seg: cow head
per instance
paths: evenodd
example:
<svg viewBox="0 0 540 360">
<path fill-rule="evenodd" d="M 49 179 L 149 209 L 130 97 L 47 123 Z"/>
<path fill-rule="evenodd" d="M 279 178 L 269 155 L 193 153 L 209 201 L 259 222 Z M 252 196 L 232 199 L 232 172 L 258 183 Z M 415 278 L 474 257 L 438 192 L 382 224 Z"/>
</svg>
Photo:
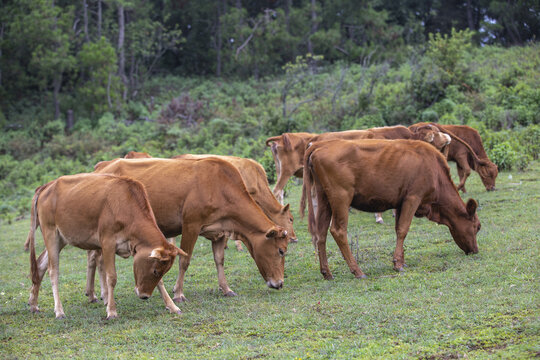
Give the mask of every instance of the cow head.
<svg viewBox="0 0 540 360">
<path fill-rule="evenodd" d="M 478 253 L 478 248 L 476 236 L 481 227 L 476 210 L 478 206 L 477 202 L 473 199 L 469 199 L 466 205 L 466 209 L 465 213 L 458 213 L 454 218 L 450 220 L 448 226 L 455 242 L 467 255 L 471 253 Z"/>
<path fill-rule="evenodd" d="M 478 165 L 477 171 L 480 176 L 483 183 L 487 191 L 491 191 L 495 190 L 495 180 L 498 174 L 498 169 L 497 165 L 489 161 L 488 161 L 486 165 Z"/>
<path fill-rule="evenodd" d="M 146 248 L 139 251 L 132 250 L 133 256 L 134 256 L 133 267 L 136 287 L 135 288 L 136 294 L 142 299 L 148 299 L 162 277 L 171 267 L 177 254 L 178 255 L 186 256 L 187 254 L 175 246 L 168 243 L 155 248 Z"/>
<path fill-rule="evenodd" d="M 439 131 L 437 128 L 430 125 L 424 125 L 426 126 L 421 126 L 414 129 L 414 134 L 413 138 L 427 142 L 434 146 L 438 150 L 442 152 L 447 148 L 451 141 L 451 137 L 449 135 Z"/>
<path fill-rule="evenodd" d="M 284 278 L 284 264 L 288 243 L 288 235 L 287 231 L 280 227 L 274 227 L 266 232 L 263 236 L 252 237 L 250 241 L 246 242 L 246 246 L 254 259 L 261 274 L 269 287 L 276 289 L 282 289 Z"/>
</svg>

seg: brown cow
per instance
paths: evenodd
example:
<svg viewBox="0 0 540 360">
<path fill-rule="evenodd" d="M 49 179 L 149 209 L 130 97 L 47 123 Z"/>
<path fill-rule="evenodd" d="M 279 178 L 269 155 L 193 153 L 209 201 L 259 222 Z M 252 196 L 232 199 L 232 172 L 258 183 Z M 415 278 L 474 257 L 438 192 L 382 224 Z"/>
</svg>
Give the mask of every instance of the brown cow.
<svg viewBox="0 0 540 360">
<path fill-rule="evenodd" d="M 396 225 L 397 243 L 393 258 L 394 269 L 403 271 L 404 257 L 403 243 L 409 229 L 413 216 L 421 217 L 425 216 L 432 221 L 448 226 L 455 242 L 466 254 L 478 252 L 476 235 L 481 226 L 476 213 L 477 203 L 472 198 L 465 204 L 460 197 L 457 190 L 450 177 L 449 168 L 444 157 L 432 147 L 421 141 L 401 140 L 377 140 L 333 140 L 314 143 L 305 153 L 304 184 L 300 211 L 304 213 L 306 196 L 310 196 L 312 186 L 315 190 L 319 209 L 314 215 L 310 197 L 308 198 L 309 230 L 316 237 L 320 263 L 320 270 L 325 279 L 331 279 L 332 275 L 328 266 L 326 250 L 326 238 L 328 229 L 331 223 L 330 230 L 344 257 L 352 273 L 358 278 L 365 277 L 356 262 L 348 245 L 347 236 L 348 212 L 350 206 L 363 211 L 378 212 L 392 208 L 396 208 Z"/>
<path fill-rule="evenodd" d="M 238 170 L 229 162 L 216 158 L 198 159 L 122 159 L 96 164 L 96 172 L 128 176 L 140 181 L 145 187 L 159 227 L 167 238 L 182 234 L 181 247 L 188 255 L 180 260 L 180 272 L 174 290 L 174 301 L 186 301 L 183 291 L 183 281 L 199 234 L 211 240 L 218 274 L 219 286 L 225 295 L 236 295 L 228 286 L 223 270 L 224 252 L 224 242 L 230 234 L 241 239 L 254 259 L 262 276 L 269 287 L 277 289 L 282 288 L 284 276 L 284 257 L 288 246 L 287 232 L 272 222 L 250 196 Z"/>
<path fill-rule="evenodd" d="M 274 137 L 266 140 L 267 145 L 272 141 L 272 151 L 276 165 L 276 170 L 279 174 L 274 190 L 274 194 L 280 194 L 282 202 L 283 196 L 283 189 L 286 183 L 292 174 L 301 177 L 303 165 L 303 160 L 305 149 L 310 142 L 334 139 L 344 139 L 348 140 L 367 139 L 405 139 L 422 140 L 431 144 L 442 152 L 446 151 L 451 140 L 449 136 L 439 131 L 438 129 L 426 124 L 426 126 L 420 127 L 414 133 L 403 126 L 399 126 L 380 127 L 363 130 L 350 130 L 338 132 L 332 132 L 320 134 L 300 133 L 297 137 L 290 133 L 284 134 L 280 137 Z M 384 223 L 380 213 L 375 213 L 376 223 Z M 290 143 L 291 145 L 280 146 L 275 143 Z M 280 168 L 287 169 L 285 171 L 278 172 L 278 163 Z"/>
<path fill-rule="evenodd" d="M 448 161 L 452 161 L 456 162 L 460 182 L 457 189 L 466 192 L 465 186 L 465 182 L 471 172 L 471 169 L 477 171 L 487 191 L 495 190 L 495 180 L 498 174 L 498 166 L 490 161 L 484 149 L 481 138 L 477 130 L 465 125 L 446 125 L 431 123 L 431 125 L 439 127 L 440 129 L 465 141 L 467 144 L 459 141 L 455 141 L 449 146 Z M 428 123 L 418 123 L 408 127 L 414 131 L 419 127 L 425 126 Z M 475 156 L 471 153 L 471 147 L 474 152 Z"/>
<path fill-rule="evenodd" d="M 53 290 L 55 314 L 57 319 L 65 317 L 58 290 L 59 254 L 63 247 L 70 245 L 84 249 L 102 249 L 104 270 L 107 286 L 107 319 L 116 318 L 117 314 L 113 293 L 116 282 L 115 254 L 125 257 L 134 256 L 133 266 L 135 281 L 135 292 L 142 299 L 147 299 L 172 265 L 177 254 L 188 255 L 168 242 L 158 228 L 144 188 L 139 182 L 131 179 L 109 175 L 87 174 L 64 176 L 38 188 L 35 193 L 31 213 L 31 226 L 28 238 L 31 253 L 30 258 L 31 263 L 32 287 L 29 300 L 31 312 L 38 312 L 38 294 L 45 271 L 48 268 Z M 40 226 L 45 244 L 45 249 L 37 261 L 35 251 L 35 230 Z"/>
<path fill-rule="evenodd" d="M 270 190 L 265 170 L 259 163 L 251 159 L 232 156 L 224 156 L 208 154 L 184 154 L 182 155 L 174 156 L 173 159 L 199 159 L 211 157 L 215 157 L 227 161 L 236 167 L 240 173 L 249 193 L 255 201 L 269 218 L 271 220 L 286 230 L 288 234 L 290 242 L 298 242 L 293 227 L 293 217 L 289 208 L 289 204 L 282 206 L 276 199 Z"/>
<path fill-rule="evenodd" d="M 310 133 L 284 133 L 284 134 L 266 139 L 266 145 L 271 147 L 272 154 L 275 162 L 277 179 L 276 184 L 273 190 L 274 194 L 281 204 L 283 204 L 284 199 L 284 188 L 289 178 L 293 176 L 302 177 L 302 167 L 304 151 L 311 138 L 317 134 Z"/>
</svg>

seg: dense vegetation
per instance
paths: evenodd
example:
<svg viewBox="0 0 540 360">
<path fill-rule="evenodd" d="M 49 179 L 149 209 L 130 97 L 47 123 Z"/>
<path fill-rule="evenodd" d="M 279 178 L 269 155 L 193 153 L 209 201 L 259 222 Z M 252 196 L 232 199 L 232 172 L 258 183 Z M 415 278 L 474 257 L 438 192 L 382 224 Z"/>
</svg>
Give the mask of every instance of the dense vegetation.
<svg viewBox="0 0 540 360">
<path fill-rule="evenodd" d="M 469 0 L 465 1 L 309 0 L 258 1 L 220 0 L 213 1 L 83 0 L 78 2 L 42 0 L 4 1 L 0 15 L 0 194 L 0 219 L 9 220 L 26 214 L 34 187 L 63 174 L 90 171 L 97 161 L 122 155 L 129 150 L 146 151 L 157 157 L 187 152 L 208 152 L 252 157 L 263 163 L 272 182 L 274 175 L 273 163 L 263 139 L 288 131 L 328 131 L 428 121 L 472 125 L 481 132 L 491 159 L 502 169 L 523 169 L 538 156 L 540 144 L 540 48 L 535 42 L 539 29 L 540 4 L 536 1 Z"/>
</svg>

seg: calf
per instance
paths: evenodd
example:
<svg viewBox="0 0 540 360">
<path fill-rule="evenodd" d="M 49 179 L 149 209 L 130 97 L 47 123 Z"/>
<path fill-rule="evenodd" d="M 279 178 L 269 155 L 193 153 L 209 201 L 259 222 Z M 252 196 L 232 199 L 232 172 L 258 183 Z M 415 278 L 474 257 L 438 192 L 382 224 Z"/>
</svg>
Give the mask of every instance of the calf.
<svg viewBox="0 0 540 360">
<path fill-rule="evenodd" d="M 134 255 L 133 267 L 135 282 L 135 292 L 142 299 L 147 299 L 161 280 L 162 276 L 169 270 L 177 254 L 186 255 L 183 251 L 168 243 L 158 228 L 144 188 L 139 182 L 126 178 L 108 175 L 88 174 L 64 176 L 38 188 L 35 193 L 31 213 L 31 227 L 28 236 L 30 251 L 32 286 L 29 302 L 31 312 L 39 311 L 37 304 L 39 289 L 46 269 L 48 268 L 52 286 L 56 319 L 65 317 L 58 290 L 59 254 L 63 247 L 70 245 L 87 250 L 101 250 L 103 254 L 103 262 L 107 292 L 107 319 L 116 318 L 117 314 L 113 292 L 116 284 L 115 253 L 125 258 Z M 36 261 L 35 248 L 35 229 L 41 228 L 46 248 Z M 161 295 L 169 297 L 166 293 Z"/>
<path fill-rule="evenodd" d="M 476 213 L 477 203 L 472 198 L 465 204 L 460 197 L 457 190 L 450 177 L 449 168 L 444 157 L 431 146 L 422 141 L 400 140 L 376 140 L 331 140 L 312 144 L 305 154 L 304 181 L 300 212 L 304 213 L 306 197 L 308 201 L 309 229 L 316 240 L 321 272 L 325 279 L 331 279 L 332 275 L 328 266 L 326 250 L 326 236 L 329 228 L 351 271 L 358 278 L 365 277 L 356 262 L 348 245 L 347 236 L 348 212 L 350 206 L 363 211 L 378 212 L 392 208 L 396 208 L 396 225 L 397 243 L 393 258 L 394 269 L 402 271 L 405 264 L 403 244 L 413 217 L 426 217 L 435 222 L 448 226 L 455 242 L 466 254 L 478 252 L 476 235 L 481 226 Z M 310 196 L 313 186 L 319 209 L 314 213 Z"/>
</svg>

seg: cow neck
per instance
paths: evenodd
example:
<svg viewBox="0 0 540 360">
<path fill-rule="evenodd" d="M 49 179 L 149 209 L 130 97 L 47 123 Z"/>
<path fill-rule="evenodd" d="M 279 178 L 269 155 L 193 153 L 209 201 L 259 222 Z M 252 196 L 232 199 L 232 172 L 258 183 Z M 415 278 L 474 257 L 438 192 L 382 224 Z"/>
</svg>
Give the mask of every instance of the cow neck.
<svg viewBox="0 0 540 360">
<path fill-rule="evenodd" d="M 462 216 L 467 216 L 466 206 L 459 194 L 454 184 L 451 183 L 442 188 L 439 194 L 438 204 L 441 218 L 441 222 L 447 225 L 454 226 L 454 218 Z"/>
<path fill-rule="evenodd" d="M 234 207 L 233 215 L 235 222 L 242 228 L 238 229 L 235 229 L 234 232 L 244 237 L 248 242 L 253 236 L 264 235 L 272 228 L 276 226 L 253 201 L 253 203 L 247 210 L 245 206 L 240 209 L 238 207 Z"/>
<path fill-rule="evenodd" d="M 168 244 L 164 236 L 158 229 L 156 224 L 155 229 L 149 226 L 142 226 L 138 225 L 136 233 L 135 231 L 132 232 L 129 240 L 130 242 L 130 246 L 136 251 L 142 248 L 149 248 L 153 249 L 159 247 L 163 247 L 165 248 Z"/>
</svg>

